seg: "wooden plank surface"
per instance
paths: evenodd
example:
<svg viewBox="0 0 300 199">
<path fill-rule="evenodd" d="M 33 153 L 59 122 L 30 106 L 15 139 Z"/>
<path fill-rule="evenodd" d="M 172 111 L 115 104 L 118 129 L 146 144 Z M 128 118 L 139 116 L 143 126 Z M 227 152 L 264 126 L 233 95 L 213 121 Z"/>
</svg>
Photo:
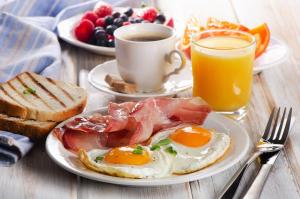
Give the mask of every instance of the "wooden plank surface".
<svg viewBox="0 0 300 199">
<path fill-rule="evenodd" d="M 184 1 L 176 0 L 157 0 L 152 2 L 166 13 L 175 17 L 177 29 L 180 32 L 186 19 L 191 15 L 199 16 L 204 21 L 210 16 L 233 21 L 238 21 L 251 27 L 257 25 L 261 22 L 267 22 L 270 26 L 272 34 L 284 40 L 292 48 L 292 53 L 288 60 L 279 67 L 264 72 L 254 77 L 252 97 L 249 107 L 249 113 L 242 123 L 250 133 L 253 144 L 258 140 L 266 122 L 271 109 L 275 105 L 295 106 L 295 113 L 298 114 L 300 105 L 300 86 L 298 82 L 300 75 L 299 65 L 297 62 L 300 57 L 299 38 L 300 25 L 297 20 L 300 2 L 296 0 L 285 1 L 281 0 L 276 1 L 268 0 L 188 0 Z M 122 198 L 126 199 L 149 198 L 176 198 L 180 199 L 203 198 L 215 198 L 232 175 L 239 168 L 240 164 L 218 175 L 199 181 L 171 186 L 163 186 L 151 188 L 120 186 L 96 182 L 75 176 L 58 167 L 50 160 L 45 152 L 43 144 L 37 146 L 22 160 L 12 167 L 0 167 L 0 198 L 6 199 L 23 198 L 35 199 L 44 198 L 66 198 L 91 199 L 95 198 L 108 199 Z M 261 197 L 262 199 L 300 198 L 299 192 L 300 172 L 300 147 L 299 143 L 300 137 L 299 132 L 300 126 L 297 122 L 284 153 L 281 154 L 267 182 Z M 87 82 L 86 75 L 93 67 L 114 58 L 94 54 L 61 42 L 64 72 L 62 76 L 65 81 L 78 83 L 89 90 L 89 99 L 88 110 L 106 105 L 109 101 L 116 100 L 113 96 L 104 94 L 91 87 Z M 252 177 L 254 172 L 248 174 L 248 178 Z"/>
</svg>

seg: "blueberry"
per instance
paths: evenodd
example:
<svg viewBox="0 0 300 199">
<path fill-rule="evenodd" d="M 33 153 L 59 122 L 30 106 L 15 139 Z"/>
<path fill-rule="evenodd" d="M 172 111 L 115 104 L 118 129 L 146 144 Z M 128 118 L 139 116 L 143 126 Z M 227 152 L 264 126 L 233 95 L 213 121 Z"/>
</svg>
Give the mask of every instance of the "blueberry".
<svg viewBox="0 0 300 199">
<path fill-rule="evenodd" d="M 131 17 L 130 19 L 129 17 L 129 22 L 133 24 L 134 22 L 135 24 L 135 18 Z"/>
<path fill-rule="evenodd" d="M 135 23 L 140 23 L 144 20 L 140 18 L 135 18 Z"/>
<path fill-rule="evenodd" d="M 152 23 L 157 24 L 162 24 L 160 20 L 157 19 Z"/>
<path fill-rule="evenodd" d="M 166 21 L 166 17 L 162 14 L 160 14 L 156 16 L 156 20 L 159 20 L 161 23 L 162 24 Z"/>
<path fill-rule="evenodd" d="M 112 15 L 113 18 L 119 18 L 121 14 L 118 12 L 114 12 Z"/>
<path fill-rule="evenodd" d="M 107 44 L 108 43 L 104 40 L 96 40 L 96 45 L 99 46 L 106 46 Z"/>
<path fill-rule="evenodd" d="M 113 24 L 114 18 L 112 16 L 108 16 L 106 17 L 105 18 L 105 25 L 107 26 Z"/>
<path fill-rule="evenodd" d="M 124 14 L 123 15 L 122 13 L 121 18 L 123 21 L 123 22 L 128 21 L 128 16 Z"/>
<path fill-rule="evenodd" d="M 115 47 L 115 43 L 114 40 L 110 39 L 109 41 L 108 39 L 107 46 L 110 47 Z"/>
<path fill-rule="evenodd" d="M 108 25 L 106 28 L 106 33 L 112 35 L 113 35 L 114 31 L 118 28 L 116 25 Z"/>
<path fill-rule="evenodd" d="M 123 13 L 129 17 L 132 16 L 133 12 L 133 10 L 134 9 L 130 8 L 128 10 Z"/>
<path fill-rule="evenodd" d="M 123 22 L 122 18 L 117 18 L 115 19 L 114 20 L 113 25 L 118 26 L 116 27 L 121 27 L 124 21 Z"/>
<path fill-rule="evenodd" d="M 104 29 L 98 29 L 94 31 L 94 36 L 96 40 L 105 40 L 106 38 L 106 33 Z"/>
<path fill-rule="evenodd" d="M 98 30 L 103 30 L 103 27 L 98 26 L 94 28 L 94 33 Z"/>
</svg>

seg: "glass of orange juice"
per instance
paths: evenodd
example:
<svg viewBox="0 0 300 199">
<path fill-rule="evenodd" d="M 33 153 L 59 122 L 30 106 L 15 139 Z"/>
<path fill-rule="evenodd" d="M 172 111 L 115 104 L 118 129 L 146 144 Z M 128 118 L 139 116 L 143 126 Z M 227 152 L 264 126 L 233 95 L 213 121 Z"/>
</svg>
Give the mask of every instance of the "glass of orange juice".
<svg viewBox="0 0 300 199">
<path fill-rule="evenodd" d="M 238 120 L 245 116 L 247 112 L 247 105 L 249 102 L 251 94 L 252 80 L 252 75 L 256 44 L 254 36 L 245 32 L 230 30 L 206 30 L 192 37 L 192 44 L 191 55 L 193 74 L 193 96 L 200 96 L 212 106 L 213 110 L 217 111 L 232 117 Z"/>
</svg>

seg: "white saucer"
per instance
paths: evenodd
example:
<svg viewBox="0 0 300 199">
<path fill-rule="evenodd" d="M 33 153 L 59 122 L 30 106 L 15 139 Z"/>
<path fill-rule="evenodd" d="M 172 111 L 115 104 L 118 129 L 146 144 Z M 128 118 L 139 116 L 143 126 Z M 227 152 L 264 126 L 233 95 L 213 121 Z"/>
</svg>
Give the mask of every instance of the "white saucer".
<svg viewBox="0 0 300 199">
<path fill-rule="evenodd" d="M 104 79 L 107 74 L 114 75 L 120 77 L 118 72 L 116 60 L 112 60 L 104 63 L 97 66 L 89 72 L 88 76 L 88 80 L 91 85 L 103 92 L 114 95 L 121 100 L 125 101 L 129 100 L 130 101 L 136 101 L 144 98 L 153 97 L 171 97 L 178 93 L 186 90 L 192 87 L 192 72 L 190 66 L 187 65 L 178 75 L 172 75 L 167 82 L 165 82 L 162 89 L 158 91 L 150 93 L 146 93 L 126 94 L 117 92 L 112 90 L 107 84 Z"/>
</svg>

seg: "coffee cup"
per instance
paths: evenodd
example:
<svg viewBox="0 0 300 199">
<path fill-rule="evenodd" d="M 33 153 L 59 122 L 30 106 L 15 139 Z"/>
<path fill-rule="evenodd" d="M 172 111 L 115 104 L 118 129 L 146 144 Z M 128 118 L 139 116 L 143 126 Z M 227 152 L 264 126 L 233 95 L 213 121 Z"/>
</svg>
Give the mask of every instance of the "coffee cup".
<svg viewBox="0 0 300 199">
<path fill-rule="evenodd" d="M 114 32 L 117 64 L 120 75 L 125 82 L 136 84 L 139 92 L 152 92 L 161 89 L 164 83 L 171 75 L 179 73 L 185 66 L 186 60 L 184 55 L 179 51 L 175 49 L 176 37 L 173 29 L 163 25 L 157 24 L 145 23 L 143 24 L 134 24 L 121 27 Z M 178 64 L 178 57 L 180 62 Z M 175 61 L 177 56 L 177 62 Z"/>
</svg>

